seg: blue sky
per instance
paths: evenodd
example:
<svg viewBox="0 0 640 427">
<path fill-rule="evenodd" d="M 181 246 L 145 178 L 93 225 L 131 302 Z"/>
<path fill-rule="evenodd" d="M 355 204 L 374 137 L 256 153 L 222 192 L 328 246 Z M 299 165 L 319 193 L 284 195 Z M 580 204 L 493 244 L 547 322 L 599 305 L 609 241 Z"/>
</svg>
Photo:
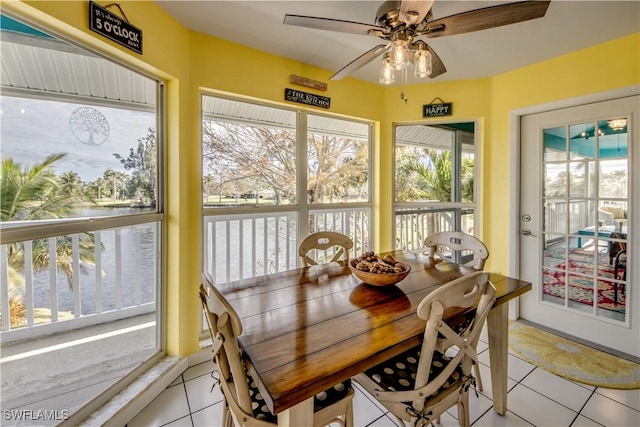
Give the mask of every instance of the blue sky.
<svg viewBox="0 0 640 427">
<path fill-rule="evenodd" d="M 79 141 L 72 133 L 69 124 L 70 117 L 75 110 L 86 105 L 3 96 L 0 99 L 0 154 L 3 159 L 9 157 L 22 164 L 32 164 L 42 162 L 49 154 L 60 153 L 68 153 L 65 158 L 55 163 L 54 169 L 58 174 L 67 171 L 74 171 L 85 181 L 92 181 L 101 176 L 108 169 L 125 172 L 121 164 L 112 154 L 117 153 L 125 157 L 129 154 L 129 149 L 137 146 L 138 140 L 146 136 L 150 127 L 155 129 L 155 114 L 146 112 L 92 106 L 106 117 L 110 131 L 109 137 L 101 145 L 88 145 Z"/>
</svg>

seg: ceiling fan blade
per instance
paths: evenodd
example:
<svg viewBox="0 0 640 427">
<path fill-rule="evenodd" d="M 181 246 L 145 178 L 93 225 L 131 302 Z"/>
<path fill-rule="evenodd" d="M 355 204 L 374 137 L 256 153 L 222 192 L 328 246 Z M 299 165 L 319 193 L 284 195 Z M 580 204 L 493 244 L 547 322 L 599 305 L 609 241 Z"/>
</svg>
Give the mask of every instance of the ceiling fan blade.
<svg viewBox="0 0 640 427">
<path fill-rule="evenodd" d="M 435 0 L 402 0 L 399 12 L 399 19 L 409 25 L 421 22 L 429 12 Z"/>
<path fill-rule="evenodd" d="M 360 56 L 344 67 L 333 75 L 329 80 L 339 80 L 349 75 L 353 72 L 365 65 L 388 50 L 391 45 L 378 45 Z"/>
<path fill-rule="evenodd" d="M 445 73 L 447 70 L 444 64 L 440 58 L 437 54 L 431 47 L 432 46 L 427 45 L 427 50 L 431 53 L 432 57 L 432 73 L 428 76 L 432 79 L 440 75 Z"/>
<path fill-rule="evenodd" d="M 544 1 L 532 0 L 494 6 L 465 12 L 434 20 L 428 23 L 424 34 L 428 37 L 437 37 L 454 35 L 487 29 L 520 22 L 542 17 L 546 14 L 550 1 Z"/>
<path fill-rule="evenodd" d="M 385 32 L 384 28 L 379 26 L 355 22 L 334 19 L 326 18 L 286 14 L 283 22 L 284 24 L 329 31 L 348 33 L 363 35 L 378 35 Z"/>
</svg>

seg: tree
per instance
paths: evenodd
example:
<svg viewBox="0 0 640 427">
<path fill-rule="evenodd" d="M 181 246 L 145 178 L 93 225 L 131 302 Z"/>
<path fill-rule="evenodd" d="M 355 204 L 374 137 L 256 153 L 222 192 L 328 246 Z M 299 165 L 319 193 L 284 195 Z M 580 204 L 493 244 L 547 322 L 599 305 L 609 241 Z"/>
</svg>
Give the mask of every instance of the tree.
<svg viewBox="0 0 640 427">
<path fill-rule="evenodd" d="M 83 189 L 83 183 L 79 175 L 75 172 L 71 171 L 68 171 L 61 174 L 59 178 L 61 183 L 61 193 L 68 196 L 73 197 L 82 197 Z"/>
<path fill-rule="evenodd" d="M 52 164 L 63 158 L 66 154 L 55 154 L 49 156 L 42 162 L 34 165 L 23 167 L 10 158 L 4 159 L 0 170 L 1 208 L 0 218 L 2 222 L 69 218 L 75 211 L 74 201 L 78 197 L 64 190 L 64 182 L 50 170 Z M 56 262 L 57 270 L 67 275 L 71 287 L 73 274 L 72 261 L 72 240 L 70 236 L 58 236 L 56 240 Z M 33 271 L 40 271 L 48 269 L 52 261 L 49 255 L 49 239 L 39 239 L 32 242 Z M 79 259 L 83 262 L 95 265 L 94 237 L 92 233 L 81 233 L 79 239 Z M 8 264 L 15 272 L 24 272 L 24 244 L 20 242 L 7 244 Z M 68 178 L 73 178 L 74 172 L 66 174 Z"/>
<path fill-rule="evenodd" d="M 142 206 L 148 206 L 155 207 L 157 202 L 156 193 L 157 159 L 156 140 L 156 133 L 152 128 L 148 128 L 149 134 L 138 140 L 138 144 L 136 148 L 131 148 L 127 157 L 114 153 L 114 157 L 120 161 L 126 170 L 132 171 L 132 176 L 127 186 L 127 190 L 128 194 L 132 194 Z"/>
<path fill-rule="evenodd" d="M 225 122 L 203 122 L 203 158 L 206 169 L 216 183 L 220 192 L 231 183 L 242 194 L 256 195 L 263 190 L 272 190 L 278 204 L 283 200 L 296 203 L 296 132 L 288 129 L 251 126 Z M 368 144 L 364 141 L 341 136 L 321 134 L 310 134 L 307 145 L 308 183 L 307 197 L 310 203 L 318 202 L 325 203 L 330 202 L 336 198 L 344 199 L 351 194 L 359 194 L 367 188 L 368 170 Z M 208 179 L 207 185 L 211 185 L 211 179 Z"/>
<path fill-rule="evenodd" d="M 203 159 L 208 169 L 217 180 L 219 186 L 223 187 L 231 182 L 242 192 L 241 188 L 260 189 L 272 189 L 286 199 L 294 203 L 296 199 L 296 168 L 295 159 L 296 136 L 294 131 L 286 129 L 254 127 L 225 122 L 204 122 L 203 127 Z"/>
<path fill-rule="evenodd" d="M 398 149 L 398 165 L 396 169 L 396 186 L 397 198 L 402 201 L 423 200 L 446 202 L 451 202 L 452 194 L 452 171 L 453 163 L 451 150 L 436 150 L 427 148 L 415 149 L 405 146 Z M 460 180 L 462 201 L 473 202 L 474 170 L 474 159 L 469 157 L 464 159 L 461 164 L 461 175 Z"/>
<path fill-rule="evenodd" d="M 366 188 L 368 180 L 368 153 L 366 141 L 339 136 L 313 134 L 309 136 L 308 147 L 308 172 L 307 195 L 309 203 L 323 203 L 332 202 L 334 198 L 343 200 L 348 198 L 352 192 L 359 194 Z"/>
</svg>

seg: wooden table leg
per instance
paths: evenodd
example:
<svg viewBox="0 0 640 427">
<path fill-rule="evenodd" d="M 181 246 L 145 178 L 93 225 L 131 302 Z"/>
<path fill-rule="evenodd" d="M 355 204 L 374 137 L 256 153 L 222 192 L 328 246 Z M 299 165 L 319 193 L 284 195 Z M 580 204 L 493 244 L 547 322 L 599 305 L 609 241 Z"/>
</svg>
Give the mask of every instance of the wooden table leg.
<svg viewBox="0 0 640 427">
<path fill-rule="evenodd" d="M 505 415 L 507 408 L 507 383 L 508 371 L 507 367 L 508 357 L 508 304 L 505 303 L 491 309 L 489 312 L 487 320 L 487 328 L 489 343 L 490 368 L 492 384 L 493 406 L 495 411 L 501 415 Z"/>
<path fill-rule="evenodd" d="M 278 427 L 311 427 L 313 424 L 313 419 L 314 399 L 310 398 L 278 414 Z"/>
</svg>

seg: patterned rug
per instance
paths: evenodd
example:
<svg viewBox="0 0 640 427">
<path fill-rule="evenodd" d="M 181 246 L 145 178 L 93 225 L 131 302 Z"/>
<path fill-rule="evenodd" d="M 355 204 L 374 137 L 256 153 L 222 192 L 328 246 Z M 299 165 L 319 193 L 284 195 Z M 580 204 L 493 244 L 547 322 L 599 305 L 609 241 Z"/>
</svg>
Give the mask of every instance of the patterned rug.
<svg viewBox="0 0 640 427">
<path fill-rule="evenodd" d="M 593 305 L 593 262 L 594 258 L 593 254 L 573 248 L 569 256 L 571 261 L 558 263 L 553 269 L 569 271 L 569 281 L 568 299 L 572 301 L 588 305 Z M 620 283 L 618 286 L 617 305 L 614 301 L 615 283 L 608 279 L 614 279 L 614 268 L 609 263 L 608 254 L 598 254 L 598 264 L 597 303 L 598 307 L 612 311 L 624 313 L 626 295 L 622 293 Z M 566 290 L 566 279 L 564 271 L 545 270 L 543 277 L 543 294 L 564 299 Z M 544 257 L 551 258 L 564 259 L 564 250 L 561 255 L 547 251 Z"/>
<path fill-rule="evenodd" d="M 636 363 L 612 355 L 518 322 L 511 322 L 509 329 L 509 349 L 521 358 L 539 367 L 564 378 L 585 384 L 601 387 L 619 389 L 640 389 L 640 366 Z"/>
</svg>

